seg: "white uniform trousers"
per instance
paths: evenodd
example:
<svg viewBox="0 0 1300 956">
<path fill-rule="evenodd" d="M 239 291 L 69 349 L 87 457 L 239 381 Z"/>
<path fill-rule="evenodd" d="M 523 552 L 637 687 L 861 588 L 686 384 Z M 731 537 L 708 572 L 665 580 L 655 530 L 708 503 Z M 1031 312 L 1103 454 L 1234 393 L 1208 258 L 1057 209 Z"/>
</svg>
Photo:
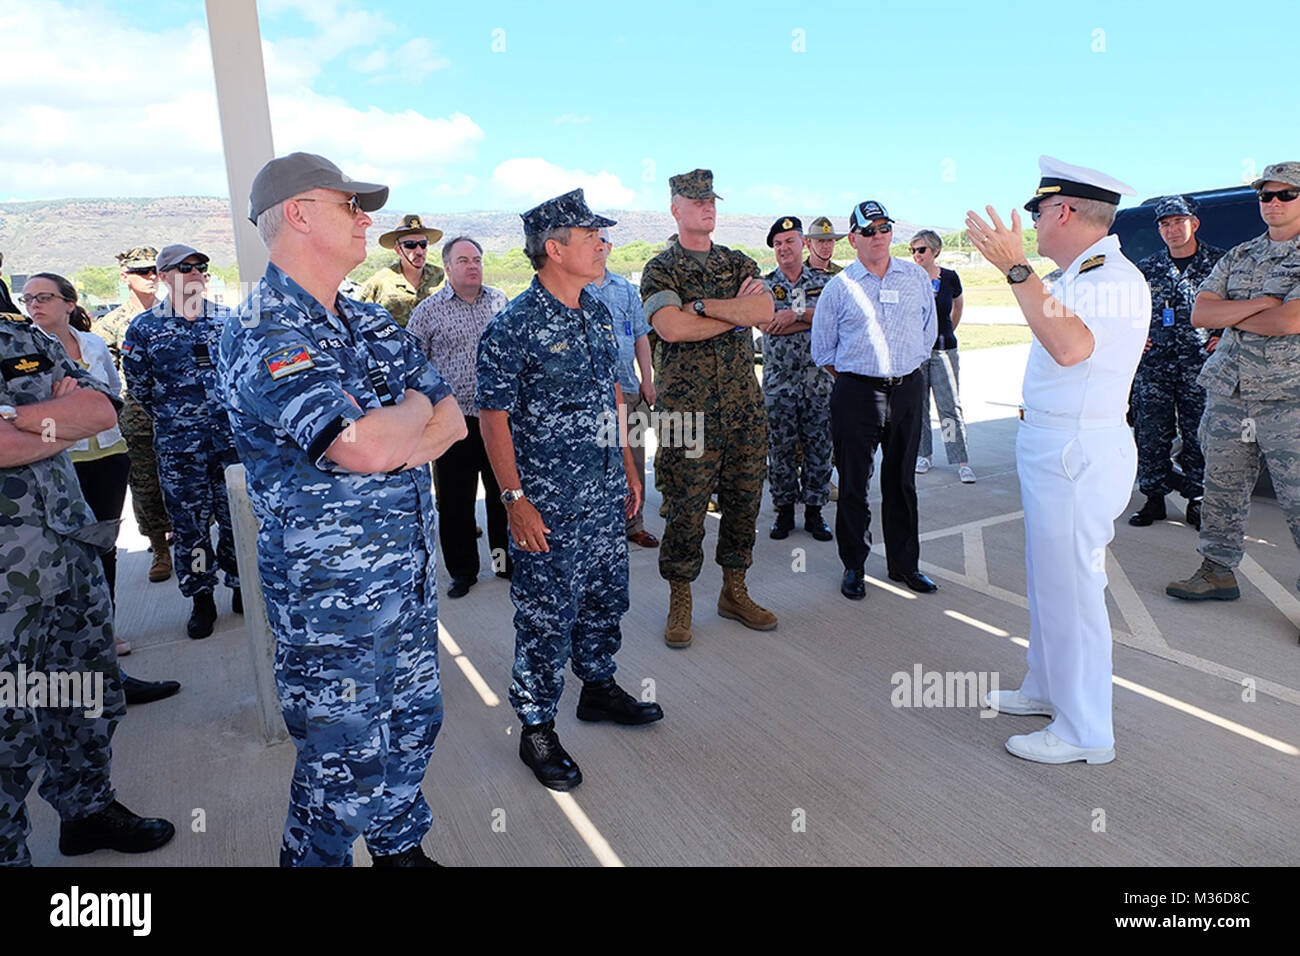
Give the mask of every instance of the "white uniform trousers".
<svg viewBox="0 0 1300 956">
<path fill-rule="evenodd" d="M 1088 748 L 1108 748 L 1114 745 L 1112 714 L 1112 639 L 1105 597 L 1105 551 L 1114 534 L 1114 523 L 1127 507 L 1136 474 L 1136 450 L 1130 430 L 1124 425 L 1076 429 L 1053 428 L 1021 423 L 1017 439 L 1017 466 L 1025 515 L 1027 587 L 1031 624 L 1027 656 L 1028 672 L 1020 688 L 1027 697 L 1052 703 L 1057 715 L 1048 729 L 1067 744 Z"/>
</svg>

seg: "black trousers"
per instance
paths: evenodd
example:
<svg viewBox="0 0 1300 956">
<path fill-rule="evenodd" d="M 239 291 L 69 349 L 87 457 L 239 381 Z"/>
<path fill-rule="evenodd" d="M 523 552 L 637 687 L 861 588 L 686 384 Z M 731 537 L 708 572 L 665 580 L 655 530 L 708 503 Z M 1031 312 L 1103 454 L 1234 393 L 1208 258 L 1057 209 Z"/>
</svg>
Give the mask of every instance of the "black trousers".
<svg viewBox="0 0 1300 956">
<path fill-rule="evenodd" d="M 922 375 L 916 370 L 900 379 L 882 380 L 839 371 L 831 396 L 832 438 L 841 480 L 835 528 L 840 557 L 845 569 L 862 570 L 870 549 L 870 512 L 867 501 L 868 485 L 874 470 L 873 458 L 878 446 L 882 449 L 881 476 L 883 527 L 889 573 L 898 574 L 916 571 L 919 559 L 918 514 L 915 484 L 915 462 L 918 451 L 920 422 L 926 396 Z"/>
<path fill-rule="evenodd" d="M 97 521 L 119 520 L 123 510 L 130 465 L 130 458 L 125 452 L 94 460 L 74 463 L 82 493 Z M 110 594 L 115 603 L 116 546 L 100 555 Z"/>
<path fill-rule="evenodd" d="M 487 528 L 489 547 L 494 557 L 499 551 L 504 562 L 509 554 L 507 514 L 482 440 L 478 417 L 466 415 L 467 437 L 454 444 L 435 462 L 440 539 L 445 567 L 452 578 L 476 578 L 480 568 L 480 556 L 475 532 L 477 487 L 481 476 L 486 496 Z"/>
</svg>

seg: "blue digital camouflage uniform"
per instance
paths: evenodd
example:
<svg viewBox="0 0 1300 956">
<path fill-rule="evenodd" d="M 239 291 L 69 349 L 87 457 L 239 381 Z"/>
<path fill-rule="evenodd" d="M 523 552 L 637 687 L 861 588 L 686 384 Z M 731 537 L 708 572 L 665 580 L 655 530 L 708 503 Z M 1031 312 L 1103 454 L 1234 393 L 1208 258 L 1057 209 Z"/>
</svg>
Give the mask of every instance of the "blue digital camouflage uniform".
<svg viewBox="0 0 1300 956">
<path fill-rule="evenodd" d="M 216 396 L 216 355 L 229 311 L 205 300 L 201 315 L 192 321 L 174 313 L 168 298 L 133 319 L 121 345 L 122 367 L 130 393 L 153 422 L 160 484 L 173 529 L 174 562 L 181 593 L 187 597 L 215 590 L 219 565 L 230 588 L 239 586 L 224 468 L 236 459 L 228 417 Z M 211 524 L 218 525 L 218 546 L 214 555 L 211 540 Z"/>
<path fill-rule="evenodd" d="M 408 388 L 420 391 L 434 404 L 453 394 L 410 336 L 380 307 L 337 296 L 334 316 L 272 262 L 260 283 L 225 328 L 220 351 L 221 399 L 227 406 L 254 511 L 259 521 L 258 566 L 276 646 L 276 680 L 284 717 L 298 751 L 281 856 L 281 865 L 351 865 L 353 840 L 361 832 L 372 855 L 398 854 L 419 844 L 433 818 L 420 789 L 443 717 L 438 665 L 435 512 L 428 466 L 390 474 L 351 473 L 324 456 L 328 448 L 359 417 L 363 410 L 397 403 Z"/>
<path fill-rule="evenodd" d="M 587 288 L 581 292 L 578 310 L 564 306 L 534 278 L 532 284 L 491 321 L 479 342 L 477 406 L 508 412 L 522 490 L 551 531 L 547 538 L 549 552 L 522 551 L 511 541 L 514 570 L 510 591 L 515 608 L 516 647 L 510 700 L 524 725 L 552 721 L 562 691 L 565 662 L 571 660 L 574 672 L 583 682 L 600 682 L 615 675 L 614 655 L 621 645 L 620 620 L 628 608 L 628 561 L 623 503 L 628 488 L 616 426 L 617 347 L 609 311 Z"/>
<path fill-rule="evenodd" d="M 778 507 L 800 504 L 819 507 L 828 503 L 832 467 L 830 400 L 834 377 L 811 359 L 811 330 L 803 330 L 785 334 L 763 334 L 763 391 L 768 423 L 768 475 L 773 504 Z M 792 282 L 778 267 L 761 279 L 773 298 L 776 313 L 792 309 L 797 315 L 815 308 L 816 300 L 833 274 L 804 265 L 797 281 Z M 802 448 L 802 461 L 797 459 L 796 448 Z"/>
<path fill-rule="evenodd" d="M 1138 456 L 1138 483 L 1143 495 L 1164 496 L 1176 490 L 1189 500 L 1202 497 L 1204 461 L 1197 433 L 1205 405 L 1205 389 L 1195 382 L 1207 355 L 1204 348 L 1212 330 L 1191 326 L 1191 310 L 1199 287 L 1225 252 L 1198 240 L 1197 252 L 1180 272 L 1166 247 L 1137 264 L 1151 289 L 1152 312 L 1149 336 L 1152 347 L 1143 354 L 1132 388 L 1133 415 Z M 1175 433 L 1183 439 L 1179 460 L 1183 477 L 1180 483 L 1174 474 L 1170 454 Z"/>
<path fill-rule="evenodd" d="M 116 540 L 117 522 L 97 522 L 85 500 L 68 453 L 62 452 L 40 461 L 16 467 L 0 467 L 0 675 L 0 801 L 0 865 L 30 864 L 26 838 L 31 829 L 24 802 L 37 775 L 45 771 L 38 791 L 66 821 L 104 810 L 116 797 L 110 781 L 111 737 L 125 709 L 115 649 L 111 601 L 98 554 Z M 55 383 L 67 375 L 106 395 L 110 390 L 68 359 L 61 345 L 19 316 L 2 315 L 0 323 L 0 404 L 19 406 L 47 400 Z M 80 675 L 83 682 L 103 676 L 102 712 L 88 717 L 85 708 L 57 708 L 4 699 L 3 685 L 16 695 L 20 667 L 25 674 L 61 672 Z M 118 395 L 110 395 L 117 408 L 121 405 Z"/>
</svg>

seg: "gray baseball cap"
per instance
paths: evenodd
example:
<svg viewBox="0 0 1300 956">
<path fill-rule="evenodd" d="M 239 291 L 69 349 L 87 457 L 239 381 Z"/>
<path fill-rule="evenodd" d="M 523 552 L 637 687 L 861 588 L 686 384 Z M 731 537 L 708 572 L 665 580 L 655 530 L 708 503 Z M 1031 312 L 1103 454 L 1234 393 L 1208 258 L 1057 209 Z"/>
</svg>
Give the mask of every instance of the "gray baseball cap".
<svg viewBox="0 0 1300 956">
<path fill-rule="evenodd" d="M 208 256 L 187 245 L 181 244 L 171 244 L 163 248 L 158 254 L 156 260 L 156 269 L 160 273 L 173 268 L 191 256 L 199 256 L 205 263 L 210 261 Z"/>
<path fill-rule="evenodd" d="M 272 160 L 259 171 L 252 184 L 249 200 L 249 220 L 255 224 L 258 216 L 267 209 L 305 191 L 316 188 L 332 189 L 356 195 L 360 207 L 369 213 L 384 207 L 390 190 L 387 186 L 352 180 L 333 163 L 320 155 L 296 152 Z"/>
</svg>

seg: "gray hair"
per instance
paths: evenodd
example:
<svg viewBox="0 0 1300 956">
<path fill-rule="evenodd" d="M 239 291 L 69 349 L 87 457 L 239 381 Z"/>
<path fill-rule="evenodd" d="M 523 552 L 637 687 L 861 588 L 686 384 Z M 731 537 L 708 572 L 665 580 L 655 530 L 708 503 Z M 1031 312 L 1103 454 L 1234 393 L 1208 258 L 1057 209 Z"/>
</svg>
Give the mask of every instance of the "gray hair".
<svg viewBox="0 0 1300 956">
<path fill-rule="evenodd" d="M 936 255 L 941 251 L 943 243 L 941 238 L 936 232 L 927 229 L 919 231 L 913 235 L 909 243 L 915 242 L 919 240 L 932 250 Z"/>
<path fill-rule="evenodd" d="M 260 238 L 268 250 L 280 232 L 284 222 L 283 203 L 276 203 L 259 214 L 256 221 L 256 228 Z"/>
<path fill-rule="evenodd" d="M 571 227 L 566 226 L 552 229 L 525 237 L 524 252 L 536 272 L 539 270 L 549 259 L 546 249 L 546 242 L 553 239 L 564 245 L 569 245 L 571 233 Z"/>
<path fill-rule="evenodd" d="M 1117 205 L 1097 200 L 1070 196 L 1066 198 L 1067 204 L 1073 207 L 1080 219 L 1086 224 L 1108 230 L 1114 222 L 1118 209 Z"/>
<path fill-rule="evenodd" d="M 459 235 L 444 242 L 441 251 L 441 257 L 444 265 L 448 264 L 448 259 L 455 244 L 462 241 L 471 243 L 478 251 L 481 257 L 483 253 L 482 246 L 474 239 L 466 235 Z"/>
</svg>

